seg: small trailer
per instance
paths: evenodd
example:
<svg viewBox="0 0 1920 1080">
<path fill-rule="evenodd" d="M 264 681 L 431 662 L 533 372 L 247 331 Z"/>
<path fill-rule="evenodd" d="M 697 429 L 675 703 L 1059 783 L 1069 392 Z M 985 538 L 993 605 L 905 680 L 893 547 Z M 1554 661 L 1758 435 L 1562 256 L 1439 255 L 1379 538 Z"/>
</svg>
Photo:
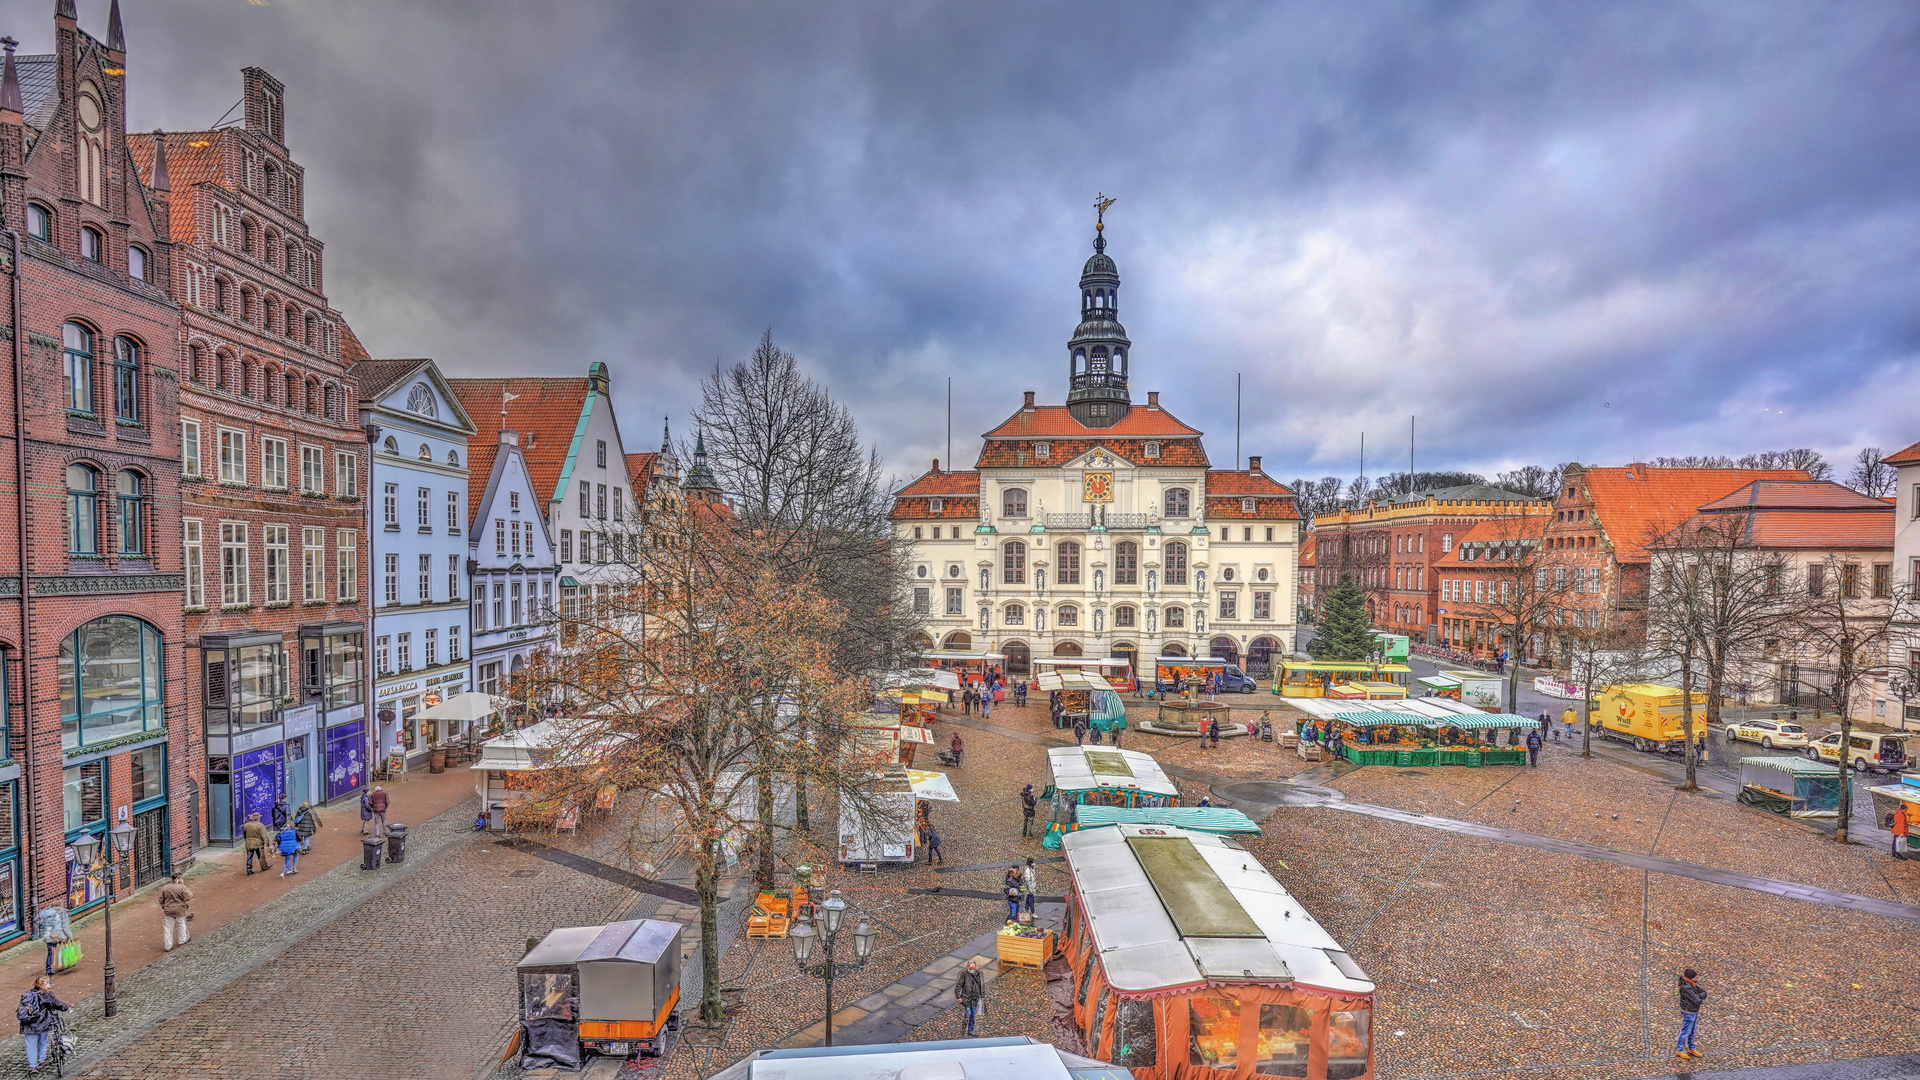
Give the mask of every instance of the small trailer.
<svg viewBox="0 0 1920 1080">
<path fill-rule="evenodd" d="M 526 1057 L 577 1068 L 587 1053 L 624 1057 L 636 1052 L 658 1057 L 665 1052 L 668 1032 L 678 1030 L 682 923 L 657 920 L 632 920 L 597 926 L 555 928 L 516 964 Z"/>
</svg>

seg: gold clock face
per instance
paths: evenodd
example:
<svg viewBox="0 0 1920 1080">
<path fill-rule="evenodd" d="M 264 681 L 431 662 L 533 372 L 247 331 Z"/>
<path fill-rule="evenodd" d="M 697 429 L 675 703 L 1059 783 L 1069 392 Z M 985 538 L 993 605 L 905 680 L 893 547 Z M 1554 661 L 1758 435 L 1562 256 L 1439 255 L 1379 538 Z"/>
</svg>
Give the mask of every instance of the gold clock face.
<svg viewBox="0 0 1920 1080">
<path fill-rule="evenodd" d="M 1113 474 L 1106 472 L 1089 472 L 1084 475 L 1084 499 L 1088 502 L 1106 503 L 1112 501 L 1113 491 Z"/>
</svg>

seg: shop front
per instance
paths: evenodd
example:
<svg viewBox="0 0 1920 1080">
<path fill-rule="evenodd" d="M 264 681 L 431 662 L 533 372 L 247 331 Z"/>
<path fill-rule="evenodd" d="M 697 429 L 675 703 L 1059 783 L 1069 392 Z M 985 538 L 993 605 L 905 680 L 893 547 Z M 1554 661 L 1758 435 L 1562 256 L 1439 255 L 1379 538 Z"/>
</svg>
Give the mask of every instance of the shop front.
<svg viewBox="0 0 1920 1080">
<path fill-rule="evenodd" d="M 286 791 L 286 739 L 281 707 L 289 700 L 283 637 L 278 631 L 202 635 L 199 641 L 203 667 L 204 731 L 209 768 L 209 840 L 230 845 L 239 838 L 250 813 L 258 813 L 267 822 L 274 799 Z"/>
<path fill-rule="evenodd" d="M 432 747 L 456 736 L 465 737 L 467 722 L 423 714 L 453 697 L 465 692 L 469 672 L 463 667 L 414 672 L 407 676 L 376 685 L 376 713 L 381 734 L 380 745 L 383 760 L 397 752 L 404 755 L 407 769 L 424 764 Z"/>
<path fill-rule="evenodd" d="M 362 623 L 342 622 L 301 628 L 303 694 L 315 710 L 308 744 L 300 748 L 312 752 L 317 775 L 313 788 L 327 802 L 347 796 L 368 783 L 370 743 L 366 701 L 365 635 Z"/>
</svg>

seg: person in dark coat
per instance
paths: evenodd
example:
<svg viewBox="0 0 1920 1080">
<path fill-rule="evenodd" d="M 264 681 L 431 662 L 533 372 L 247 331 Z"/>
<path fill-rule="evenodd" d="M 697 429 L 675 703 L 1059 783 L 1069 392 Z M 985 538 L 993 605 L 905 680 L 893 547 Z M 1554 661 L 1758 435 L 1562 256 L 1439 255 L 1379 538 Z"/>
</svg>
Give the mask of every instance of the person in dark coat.
<svg viewBox="0 0 1920 1080">
<path fill-rule="evenodd" d="M 1076 716 L 1073 722 L 1073 731 L 1077 745 L 1083 744 L 1089 730 L 1089 726 L 1083 717 Z"/>
<path fill-rule="evenodd" d="M 1022 805 L 1023 823 L 1022 836 L 1028 837 L 1036 815 L 1037 799 L 1033 792 L 1033 784 L 1026 784 L 1020 797 Z"/>
<path fill-rule="evenodd" d="M 1699 1012 L 1707 996 L 1707 991 L 1699 985 L 1697 972 L 1690 968 L 1685 970 L 1679 978 L 1678 993 L 1682 1019 L 1676 1045 L 1675 1057 L 1697 1059 L 1704 1056 L 1694 1047 Z"/>
<path fill-rule="evenodd" d="M 1542 737 L 1539 730 L 1531 729 L 1527 732 L 1525 743 L 1529 758 L 1529 767 L 1537 767 L 1537 759 L 1543 743 Z"/>
<path fill-rule="evenodd" d="M 299 842 L 299 849 L 301 854 L 310 853 L 312 837 L 317 833 L 320 823 L 310 801 L 301 804 L 293 819 L 293 827 Z"/>
<path fill-rule="evenodd" d="M 271 808 L 272 829 L 277 832 L 285 828 L 291 819 L 292 814 L 284 796 L 277 796 Z"/>
<path fill-rule="evenodd" d="M 961 735 L 956 731 L 951 738 L 950 746 L 950 750 L 956 766 L 961 765 L 964 747 Z"/>
<path fill-rule="evenodd" d="M 1006 872 L 1003 882 L 1003 893 L 1008 907 L 1006 921 L 1013 922 L 1017 917 L 1022 895 L 1022 879 L 1018 870 L 1010 867 Z"/>
<path fill-rule="evenodd" d="M 929 824 L 926 830 L 926 841 L 928 849 L 928 865 L 944 864 L 944 857 L 941 850 L 941 838 L 939 833 Z"/>
<path fill-rule="evenodd" d="M 270 856 L 268 850 L 270 835 L 258 813 L 251 813 L 243 826 L 243 838 L 246 862 L 246 874 L 250 876 L 255 872 L 254 863 L 257 857 L 261 872 L 268 868 Z"/>
<path fill-rule="evenodd" d="M 42 974 L 36 978 L 32 989 L 23 994 L 20 1001 L 20 1029 L 23 1035 L 29 1075 L 35 1073 L 47 1058 L 51 1037 L 58 1028 L 58 1013 L 70 1011 L 70 1007 L 58 999 L 52 991 L 52 978 Z"/>
<path fill-rule="evenodd" d="M 369 794 L 367 805 L 373 816 L 374 826 L 374 835 L 384 835 L 386 831 L 386 815 L 389 808 L 389 797 L 383 787 L 375 786 Z"/>
<path fill-rule="evenodd" d="M 984 983 L 976 961 L 970 959 L 958 978 L 955 988 L 955 999 L 963 1006 L 965 1013 L 965 1034 L 969 1037 L 974 1037 L 977 1016 L 984 997 Z"/>
</svg>

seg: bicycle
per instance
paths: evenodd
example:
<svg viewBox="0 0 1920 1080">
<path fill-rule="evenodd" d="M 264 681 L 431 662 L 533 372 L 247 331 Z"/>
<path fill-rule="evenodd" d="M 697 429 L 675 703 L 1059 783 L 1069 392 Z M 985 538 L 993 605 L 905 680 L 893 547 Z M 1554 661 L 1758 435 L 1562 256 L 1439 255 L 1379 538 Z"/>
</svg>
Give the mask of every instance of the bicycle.
<svg viewBox="0 0 1920 1080">
<path fill-rule="evenodd" d="M 54 1024 L 49 1034 L 47 1057 L 40 1067 L 44 1070 L 50 1064 L 53 1068 L 53 1074 L 57 1080 L 64 1076 L 64 1064 L 70 1053 L 77 1048 L 77 1041 L 67 1028 L 67 1023 L 62 1014 L 55 1012 L 53 1016 Z"/>
</svg>

